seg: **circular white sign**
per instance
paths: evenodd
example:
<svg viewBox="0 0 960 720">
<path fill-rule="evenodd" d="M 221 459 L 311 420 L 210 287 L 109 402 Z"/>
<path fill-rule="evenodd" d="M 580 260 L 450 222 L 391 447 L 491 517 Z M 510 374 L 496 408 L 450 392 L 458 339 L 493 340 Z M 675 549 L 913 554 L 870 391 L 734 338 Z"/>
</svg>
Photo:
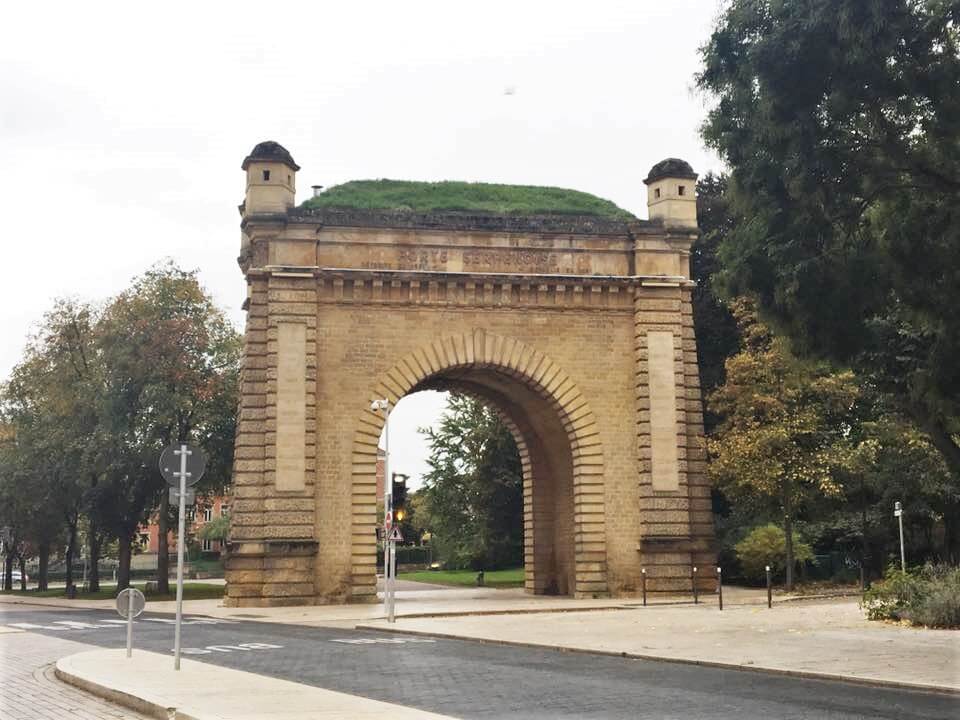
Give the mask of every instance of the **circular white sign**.
<svg viewBox="0 0 960 720">
<path fill-rule="evenodd" d="M 141 591 L 135 588 L 126 588 L 119 593 L 116 599 L 116 608 L 119 615 L 125 619 L 129 619 L 132 610 L 132 617 L 136 618 L 143 612 L 145 605 L 145 596 Z M 132 600 L 132 609 L 131 607 L 131 598 Z"/>
</svg>

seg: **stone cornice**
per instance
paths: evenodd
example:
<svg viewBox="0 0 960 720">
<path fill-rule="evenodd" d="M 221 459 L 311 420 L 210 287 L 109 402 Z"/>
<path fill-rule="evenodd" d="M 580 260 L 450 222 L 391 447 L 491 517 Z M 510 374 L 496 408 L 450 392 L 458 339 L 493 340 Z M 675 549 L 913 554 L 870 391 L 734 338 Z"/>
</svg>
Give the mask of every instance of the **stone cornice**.
<svg viewBox="0 0 960 720">
<path fill-rule="evenodd" d="M 298 282 L 307 281 L 316 291 L 316 302 L 323 304 L 350 305 L 355 304 L 437 306 L 488 308 L 532 308 L 555 311 L 597 311 L 633 313 L 635 292 L 641 287 L 679 287 L 693 284 L 683 277 L 650 276 L 621 276 L 479 273 L 276 266 L 248 270 L 248 277 L 269 280 L 271 289 L 276 287 L 281 297 L 286 289 L 295 290 Z"/>
</svg>

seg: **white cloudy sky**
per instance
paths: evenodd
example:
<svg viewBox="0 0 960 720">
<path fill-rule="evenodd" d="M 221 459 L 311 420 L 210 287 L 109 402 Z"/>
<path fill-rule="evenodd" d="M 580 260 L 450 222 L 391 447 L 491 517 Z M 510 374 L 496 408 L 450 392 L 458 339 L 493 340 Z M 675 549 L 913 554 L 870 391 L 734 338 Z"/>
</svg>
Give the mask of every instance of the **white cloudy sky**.
<svg viewBox="0 0 960 720">
<path fill-rule="evenodd" d="M 58 296 L 106 298 L 155 261 L 169 257 L 185 267 L 199 268 L 204 284 L 239 326 L 243 281 L 235 261 L 239 246 L 237 209 L 244 189 L 239 163 L 256 142 L 271 138 L 284 144 L 302 167 L 299 185 L 304 200 L 311 184 L 329 185 L 360 178 L 453 179 L 559 185 L 595 193 L 645 217 L 644 175 L 651 165 L 666 156 L 682 156 L 700 172 L 720 167 L 698 138 L 703 100 L 691 90 L 699 52 L 719 7 L 718 0 L 486 2 L 239 2 L 89 3 L 32 1 L 8 3 L 3 10 L 4 39 L 0 46 L 0 204 L 3 211 L 4 280 L 0 285 L 0 378 L 19 358 L 26 332 Z M 421 473 L 424 449 L 415 427 L 432 423 L 443 403 L 436 394 L 410 397 L 395 411 L 394 470 Z"/>
</svg>

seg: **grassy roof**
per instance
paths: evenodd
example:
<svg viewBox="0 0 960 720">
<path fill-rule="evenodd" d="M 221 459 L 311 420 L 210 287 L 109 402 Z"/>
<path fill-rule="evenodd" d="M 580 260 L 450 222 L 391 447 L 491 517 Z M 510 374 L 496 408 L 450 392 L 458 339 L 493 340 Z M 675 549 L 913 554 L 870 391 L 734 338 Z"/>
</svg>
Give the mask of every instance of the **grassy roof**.
<svg viewBox="0 0 960 720">
<path fill-rule="evenodd" d="M 560 188 L 451 181 L 427 182 L 392 180 L 382 179 L 353 181 L 332 187 L 303 203 L 301 207 L 309 209 L 331 208 L 361 210 L 381 210 L 424 213 L 467 212 L 490 215 L 583 215 L 615 220 L 632 220 L 634 216 L 609 201 L 584 192 Z"/>
</svg>

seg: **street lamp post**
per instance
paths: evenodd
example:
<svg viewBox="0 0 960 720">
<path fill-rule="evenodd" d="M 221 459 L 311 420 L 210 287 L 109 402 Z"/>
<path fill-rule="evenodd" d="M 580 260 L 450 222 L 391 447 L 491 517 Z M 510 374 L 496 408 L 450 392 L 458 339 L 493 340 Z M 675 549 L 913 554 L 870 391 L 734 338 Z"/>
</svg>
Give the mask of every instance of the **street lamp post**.
<svg viewBox="0 0 960 720">
<path fill-rule="evenodd" d="M 898 519 L 900 547 L 901 563 L 901 568 L 902 572 L 905 572 L 905 554 L 903 528 L 903 519 L 902 521 L 903 511 L 902 506 L 900 501 L 895 501 L 894 516 Z"/>
<path fill-rule="evenodd" d="M 384 559 L 384 608 L 388 621 L 392 623 L 395 619 L 394 579 L 395 575 L 395 542 L 391 539 L 389 530 L 392 529 L 393 515 L 392 477 L 389 471 L 390 454 L 389 443 L 389 417 L 391 409 L 391 403 L 387 398 L 374 400 L 371 404 L 371 410 L 384 412 L 384 433 L 385 437 L 384 458 L 384 526 L 385 532 Z"/>
</svg>

